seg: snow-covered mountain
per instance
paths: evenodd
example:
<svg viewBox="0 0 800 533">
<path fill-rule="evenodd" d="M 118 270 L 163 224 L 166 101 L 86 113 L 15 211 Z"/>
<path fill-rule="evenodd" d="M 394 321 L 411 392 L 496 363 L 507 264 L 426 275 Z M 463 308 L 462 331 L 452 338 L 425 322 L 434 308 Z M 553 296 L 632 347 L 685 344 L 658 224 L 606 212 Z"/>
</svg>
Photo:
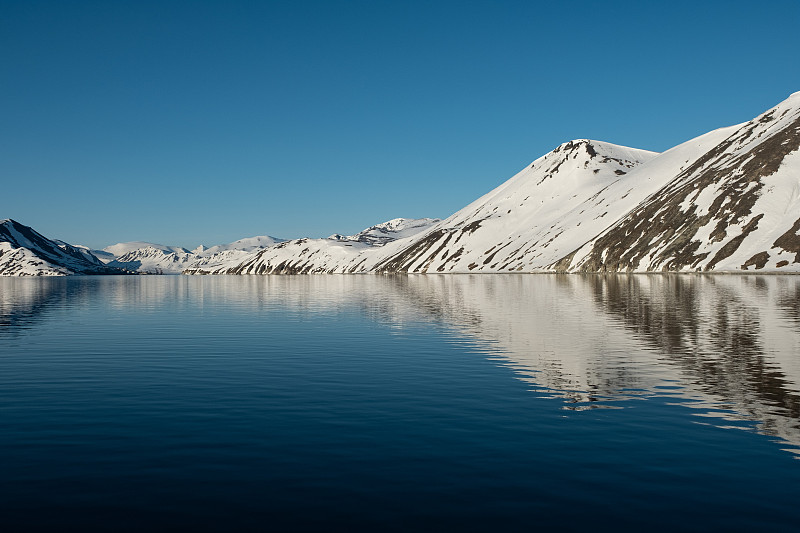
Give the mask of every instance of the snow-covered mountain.
<svg viewBox="0 0 800 533">
<path fill-rule="evenodd" d="M 237 265 L 220 268 L 211 272 L 234 274 L 392 272 L 545 272 L 744 271 L 749 270 L 800 271 L 800 93 L 795 93 L 782 103 L 745 124 L 718 129 L 659 154 L 591 140 L 569 141 L 532 163 L 508 181 L 451 216 L 413 235 L 374 246 L 365 239 L 335 235 L 327 241 L 303 239 L 289 242 L 253 254 Z"/>
<path fill-rule="evenodd" d="M 186 250 L 178 251 L 170 251 L 152 246 L 131 250 L 115 258 L 106 264 L 114 267 L 123 268 L 142 273 L 158 274 L 169 273 L 179 273 L 188 266 L 195 258 L 195 254 Z"/>
<path fill-rule="evenodd" d="M 600 183 L 586 175 L 586 170 L 615 156 L 606 144 L 590 142 L 585 154 L 574 148 L 555 172 L 549 165 L 543 175 L 536 169 L 566 150 L 562 147 L 482 199 L 443 222 L 440 235 L 432 234 L 376 268 L 385 271 L 465 271 L 508 271 L 737 271 L 766 268 L 779 271 L 800 271 L 800 200 L 800 92 L 790 98 L 745 124 L 714 131 L 660 154 L 642 158 L 625 173 Z M 549 211 L 510 203 L 527 190 Z M 557 179 L 559 195 L 546 187 L 547 180 Z M 455 261 L 451 254 L 464 250 Z M 522 209 L 515 217 L 513 208 Z"/>
<path fill-rule="evenodd" d="M 634 171 L 654 158 L 657 154 L 596 141 L 576 140 L 564 144 L 537 160 L 500 186 L 438 224 L 419 241 L 375 265 L 377 271 L 430 272 L 516 271 L 542 270 L 597 234 L 598 225 L 624 212 L 620 202 L 628 203 L 632 206 L 645 195 L 650 183 L 635 186 Z"/>
<path fill-rule="evenodd" d="M 129 242 L 119 243 L 103 248 L 102 251 L 105 252 L 110 253 L 115 259 L 131 252 L 147 248 L 150 248 L 161 251 L 165 253 L 187 253 L 190 251 L 185 248 L 176 246 L 168 246 L 149 242 L 139 241 L 133 241 Z"/>
<path fill-rule="evenodd" d="M 107 262 L 109 266 L 122 268 L 143 273 L 158 274 L 178 274 L 187 269 L 200 268 L 217 268 L 225 264 L 241 261 L 252 252 L 277 243 L 284 240 L 268 236 L 256 236 L 235 241 L 231 243 L 209 247 L 201 246 L 191 251 L 182 247 L 162 245 L 140 241 L 120 243 L 104 248 L 103 251 L 113 255 Z"/>
<path fill-rule="evenodd" d="M 85 248 L 76 247 L 64 242 L 48 239 L 29 227 L 10 219 L 0 220 L 0 276 L 60 276 L 76 274 L 121 274 L 122 270 L 105 266 Z"/>
</svg>

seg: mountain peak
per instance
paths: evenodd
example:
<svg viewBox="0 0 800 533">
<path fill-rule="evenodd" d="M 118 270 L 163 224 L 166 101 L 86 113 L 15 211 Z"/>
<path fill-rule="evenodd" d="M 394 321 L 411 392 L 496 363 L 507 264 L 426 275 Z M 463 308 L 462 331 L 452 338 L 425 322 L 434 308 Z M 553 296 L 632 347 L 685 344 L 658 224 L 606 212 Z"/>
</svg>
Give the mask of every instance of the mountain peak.
<svg viewBox="0 0 800 533">
<path fill-rule="evenodd" d="M 620 154 L 635 155 L 635 159 L 652 157 L 658 154 L 657 152 L 629 147 L 608 142 L 588 139 L 575 139 L 562 143 L 550 153 L 562 153 L 567 152 L 572 153 L 584 151 L 591 158 L 607 156 L 617 158 Z"/>
<path fill-rule="evenodd" d="M 589 139 L 581 138 L 583 139 L 574 139 L 560 144 L 557 148 L 552 151 L 557 152 L 564 150 L 569 150 L 580 147 L 584 145 L 590 145 L 593 141 Z"/>
<path fill-rule="evenodd" d="M 587 139 L 575 139 L 563 143 L 550 152 L 552 154 L 560 154 L 564 153 L 569 154 L 575 154 L 580 152 L 584 152 L 591 158 L 592 158 L 598 155 L 598 150 L 595 146 L 595 144 L 605 144 Z M 601 151 L 604 147 L 600 145 Z"/>
</svg>

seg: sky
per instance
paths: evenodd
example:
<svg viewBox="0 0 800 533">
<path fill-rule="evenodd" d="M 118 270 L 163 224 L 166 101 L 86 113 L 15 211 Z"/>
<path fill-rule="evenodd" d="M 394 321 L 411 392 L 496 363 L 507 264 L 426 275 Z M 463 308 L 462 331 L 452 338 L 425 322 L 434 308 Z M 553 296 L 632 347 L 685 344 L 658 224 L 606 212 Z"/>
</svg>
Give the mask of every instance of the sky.
<svg viewBox="0 0 800 533">
<path fill-rule="evenodd" d="M 800 89 L 800 3 L 795 0 L 671 2 L 398 1 L 70 1 L 0 1 L 0 219 L 13 218 L 49 237 L 98 248 L 118 242 L 138 240 L 190 247 L 219 244 L 258 234 L 286 238 L 353 234 L 370 225 L 398 217 L 447 217 L 565 141 L 582 137 L 660 152 L 712 129 L 747 121 Z"/>
</svg>

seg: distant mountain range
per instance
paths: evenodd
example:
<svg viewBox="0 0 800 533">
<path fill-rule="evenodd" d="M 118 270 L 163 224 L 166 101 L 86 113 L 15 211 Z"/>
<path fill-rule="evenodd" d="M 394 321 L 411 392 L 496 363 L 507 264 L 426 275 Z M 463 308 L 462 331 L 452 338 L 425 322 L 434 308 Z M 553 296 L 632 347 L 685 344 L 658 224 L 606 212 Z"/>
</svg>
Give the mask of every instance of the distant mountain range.
<svg viewBox="0 0 800 533">
<path fill-rule="evenodd" d="M 268 236 L 257 236 L 238 240 L 228 244 L 206 247 L 202 245 L 192 250 L 186 248 L 139 241 L 118 243 L 98 250 L 46 238 L 31 228 L 13 220 L 7 219 L 0 222 L 0 275 L 13 276 L 71 275 L 78 274 L 179 274 L 187 270 L 218 269 L 225 265 L 235 265 L 254 253 L 281 243 L 286 240 Z M 368 228 L 354 235 L 347 236 L 336 234 L 324 240 L 329 241 L 378 247 L 397 239 L 411 236 L 437 223 L 440 219 L 408 219 L 398 218 Z"/>
<path fill-rule="evenodd" d="M 712 131 L 660 154 L 591 140 L 576 140 L 565 143 L 532 163 L 508 181 L 446 219 L 396 219 L 367 229 L 353 236 L 332 235 L 329 239 L 263 240 L 248 248 L 235 246 L 212 253 L 132 243 L 106 248 L 103 252 L 113 256 L 106 266 L 130 270 L 198 274 L 265 274 L 403 272 L 432 273 L 499 272 L 614 272 L 695 271 L 738 272 L 749 271 L 800 272 L 800 93 L 795 93 L 782 103 L 746 123 Z M 2 232 L 0 240 L 0 273 L 11 275 L 42 271 L 30 267 L 31 256 L 45 258 L 34 249 Z M 91 252 L 62 243 L 54 245 L 73 262 L 78 257 L 100 269 Z M 56 273 L 92 273 L 72 270 L 52 254 L 46 259 Z"/>
<path fill-rule="evenodd" d="M 191 251 L 185 248 L 172 246 L 167 246 L 144 242 L 135 242 L 119 243 L 105 248 L 101 251 L 112 256 L 107 261 L 108 266 L 128 269 L 142 273 L 157 274 L 179 274 L 188 268 L 213 268 L 242 259 L 252 252 L 275 244 L 284 240 L 268 236 L 257 236 L 238 240 L 233 243 L 209 247 L 201 246 Z M 102 257 L 95 251 L 95 255 Z"/>
</svg>

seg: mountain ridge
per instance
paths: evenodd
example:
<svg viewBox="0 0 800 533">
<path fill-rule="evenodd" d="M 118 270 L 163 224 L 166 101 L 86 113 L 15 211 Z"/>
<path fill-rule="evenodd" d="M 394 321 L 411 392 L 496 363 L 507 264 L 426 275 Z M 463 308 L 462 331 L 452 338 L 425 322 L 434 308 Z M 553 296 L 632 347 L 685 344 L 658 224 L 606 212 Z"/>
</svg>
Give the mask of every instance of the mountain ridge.
<svg viewBox="0 0 800 533">
<path fill-rule="evenodd" d="M 532 162 L 505 182 L 443 220 L 435 219 L 392 219 L 349 236 L 334 234 L 326 239 L 297 239 L 285 241 L 268 237 L 255 237 L 227 245 L 191 250 L 140 242 L 116 244 L 117 252 L 133 247 L 107 264 L 141 272 L 203 274 L 420 273 L 455 273 L 544 272 L 567 273 L 649 272 L 800 272 L 800 91 L 796 93 L 748 122 L 711 131 L 660 153 L 586 139 L 567 141 Z M 50 241 L 37 246 L 54 253 L 53 262 L 82 260 L 98 269 L 100 261 L 87 249 Z M 0 234 L 5 272 L 15 272 L 14 261 L 30 265 L 38 259 L 22 257 L 25 241 Z M 12 248 L 19 257 L 9 260 Z"/>
</svg>

